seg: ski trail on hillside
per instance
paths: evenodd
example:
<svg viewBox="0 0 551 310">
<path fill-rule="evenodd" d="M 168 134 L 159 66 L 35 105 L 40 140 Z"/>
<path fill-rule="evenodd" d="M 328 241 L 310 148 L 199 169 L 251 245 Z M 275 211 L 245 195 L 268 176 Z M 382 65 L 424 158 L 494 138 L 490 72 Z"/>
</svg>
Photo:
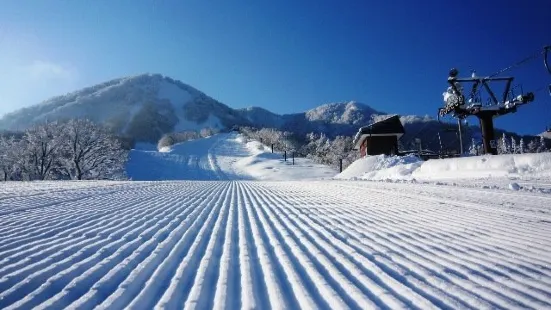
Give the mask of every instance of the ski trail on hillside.
<svg viewBox="0 0 551 310">
<path fill-rule="evenodd" d="M 199 180 L 204 181 L 215 180 L 296 180 L 329 178 L 337 174 L 336 170 L 328 166 L 314 163 L 311 159 L 303 158 L 289 159 L 285 161 L 281 153 L 271 153 L 268 148 L 255 141 L 248 141 L 236 133 L 220 133 L 207 138 L 202 138 L 173 145 L 170 150 L 166 150 L 162 152 L 139 150 L 131 150 L 130 159 L 127 165 L 127 174 L 133 181 Z"/>
<path fill-rule="evenodd" d="M 196 181 L 192 182 L 48 182 L 1 188 L 6 197 L 0 203 L 0 309 L 110 308 L 115 309 L 171 308 L 260 309 L 406 309 L 527 308 L 542 309 L 551 307 L 551 236 L 549 197 L 545 195 L 418 184 L 325 181 L 297 182 Z"/>
<path fill-rule="evenodd" d="M 129 176 L 135 181 L 144 180 L 246 180 L 253 179 L 245 172 L 235 168 L 234 164 L 239 160 L 252 155 L 245 145 L 235 140 L 234 135 L 226 134 L 219 134 L 208 138 L 199 139 L 172 146 L 171 152 L 165 152 L 133 150 L 127 168 Z"/>
</svg>

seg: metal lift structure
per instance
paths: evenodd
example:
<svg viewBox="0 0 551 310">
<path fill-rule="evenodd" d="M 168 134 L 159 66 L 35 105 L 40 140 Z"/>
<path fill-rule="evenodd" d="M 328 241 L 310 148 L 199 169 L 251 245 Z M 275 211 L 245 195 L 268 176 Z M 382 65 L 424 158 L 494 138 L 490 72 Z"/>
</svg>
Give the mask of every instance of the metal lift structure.
<svg viewBox="0 0 551 310">
<path fill-rule="evenodd" d="M 497 117 L 516 112 L 519 107 L 534 101 L 535 97 L 534 92 L 523 93 L 522 88 L 517 96 L 515 92 L 516 87 L 511 86 L 515 77 L 506 77 L 498 76 L 503 73 L 521 65 L 529 61 L 543 56 L 545 68 L 551 75 L 551 70 L 548 59 L 548 54 L 551 54 L 551 46 L 546 46 L 543 50 L 487 77 L 479 77 L 473 72 L 471 77 L 458 78 L 459 72 L 455 67 L 451 69 L 447 80 L 449 85 L 446 92 L 443 94 L 445 105 L 438 109 L 438 117 L 439 121 L 443 117 L 449 115 L 461 121 L 470 116 L 476 116 L 479 120 L 483 140 L 484 150 L 486 154 L 490 154 L 497 155 L 497 142 L 495 138 L 493 119 Z M 493 90 L 491 86 L 499 83 L 505 86 L 502 93 L 500 94 Z M 488 103 L 483 105 L 481 92 L 485 92 L 489 98 Z M 464 93 L 465 84 L 470 85 L 470 91 L 466 98 Z M 547 88 L 551 96 L 551 84 L 540 89 Z"/>
</svg>

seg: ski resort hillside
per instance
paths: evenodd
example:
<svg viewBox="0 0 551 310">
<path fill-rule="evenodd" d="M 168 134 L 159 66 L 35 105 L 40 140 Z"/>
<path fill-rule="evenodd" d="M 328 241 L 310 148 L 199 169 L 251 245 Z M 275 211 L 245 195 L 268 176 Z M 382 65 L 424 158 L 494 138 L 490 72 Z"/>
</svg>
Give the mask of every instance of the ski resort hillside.
<svg viewBox="0 0 551 310">
<path fill-rule="evenodd" d="M 95 122 L 104 124 L 122 135 L 130 137 L 137 141 L 156 143 L 163 133 L 190 130 L 198 131 L 203 128 L 212 128 L 216 129 L 229 128 L 235 125 L 246 125 L 250 123 L 234 110 L 190 86 L 179 81 L 157 74 L 145 74 L 116 79 L 67 94 L 49 99 L 37 105 L 9 113 L 0 119 L 0 128 L 12 130 L 23 130 L 37 123 L 74 118 L 87 118 Z"/>
<path fill-rule="evenodd" d="M 336 177 L 349 180 L 335 180 L 336 170 L 298 158 L 293 165 L 258 142 L 246 140 L 235 132 L 182 143 L 159 150 L 142 145 L 132 152 L 127 173 L 136 181 L 30 182 L 5 182 L 0 185 L 0 309 L 108 308 L 113 309 L 256 309 L 545 309 L 551 307 L 551 189 L 551 167 L 549 153 L 421 161 L 412 156 L 396 157 L 372 156 L 360 159 Z M 448 182 L 418 181 L 411 177 L 417 173 L 435 178 L 444 176 Z M 488 171 L 509 171 L 508 175 L 492 174 L 481 179 L 480 169 Z M 360 181 L 376 174 L 385 182 Z M 511 183 L 504 187 L 494 185 L 505 179 Z"/>
<path fill-rule="evenodd" d="M 551 310 L 551 83 L 550 0 L 511 3 L 450 1 L 423 3 L 410 1 L 222 1 L 24 1 L 2 1 L 0 22 L 0 310 L 147 310 L 151 309 L 218 310 L 506 310 Z"/>
<path fill-rule="evenodd" d="M 134 181 L 179 180 L 296 180 L 332 178 L 338 171 L 326 166 L 315 163 L 308 159 L 302 158 L 291 159 L 291 153 L 286 161 L 281 153 L 272 153 L 269 148 L 256 141 L 247 142 L 244 137 L 235 133 L 218 134 L 208 138 L 185 142 L 159 150 L 133 150 L 130 155 L 130 160 L 127 167 L 127 174 Z"/>
<path fill-rule="evenodd" d="M 359 128 L 388 115 L 392 111 L 379 111 L 366 104 L 354 101 L 347 101 L 324 104 L 306 111 L 280 115 L 258 107 L 253 107 L 242 109 L 233 109 L 202 92 L 180 81 L 158 74 L 143 74 L 115 79 L 63 95 L 51 98 L 39 104 L 11 112 L 0 118 L 0 130 L 22 131 L 34 125 L 49 121 L 64 120 L 72 118 L 86 118 L 105 125 L 121 136 L 139 142 L 155 143 L 166 133 L 193 131 L 209 128 L 217 130 L 230 129 L 235 126 L 246 126 L 274 128 L 291 132 L 301 137 L 311 132 L 322 133 L 331 138 L 338 136 L 353 136 Z M 406 130 L 401 142 L 405 149 L 416 148 L 415 139 L 423 141 L 424 148 L 435 150 L 458 149 L 457 124 L 443 124 L 429 116 L 405 115 L 400 118 Z M 480 140 L 479 128 L 470 126 L 464 128 L 463 139 L 466 148 L 472 139 Z M 509 136 L 519 137 L 510 132 Z M 526 141 L 535 138 L 530 136 Z"/>
</svg>

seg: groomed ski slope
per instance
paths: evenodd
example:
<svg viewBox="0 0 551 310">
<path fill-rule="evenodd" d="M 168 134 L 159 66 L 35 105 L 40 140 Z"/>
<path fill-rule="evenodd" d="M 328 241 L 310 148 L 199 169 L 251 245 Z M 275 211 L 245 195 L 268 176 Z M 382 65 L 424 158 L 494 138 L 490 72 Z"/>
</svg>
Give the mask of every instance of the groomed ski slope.
<svg viewBox="0 0 551 310">
<path fill-rule="evenodd" d="M 243 137 L 236 133 L 222 133 L 207 138 L 184 142 L 162 151 L 135 150 L 131 152 L 127 170 L 128 176 L 135 181 L 184 180 L 297 180 L 331 178 L 339 171 L 324 165 L 317 164 L 306 158 L 296 158 L 293 165 L 290 153 L 287 161 L 285 161 L 281 152 L 271 153 L 271 149 L 255 141 L 246 142 Z"/>
<path fill-rule="evenodd" d="M 236 134 L 221 134 L 209 138 L 182 143 L 162 152 L 133 150 L 127 172 L 136 182 L 0 182 L 0 309 L 148 309 L 155 308 L 178 309 L 403 309 L 502 309 L 551 309 L 551 196 L 543 185 L 550 183 L 544 173 L 541 179 L 531 179 L 528 173 L 512 192 L 510 175 L 495 179 L 449 179 L 445 182 L 429 183 L 444 174 L 432 168 L 429 180 L 398 181 L 422 166 L 379 165 L 373 172 L 393 182 L 323 180 L 337 173 L 331 168 L 300 158 L 292 165 L 257 142 L 248 142 Z M 356 162 L 363 168 L 341 174 L 365 175 L 366 163 Z M 545 155 L 531 155 L 533 162 L 545 163 Z M 530 168 L 546 169 L 540 164 L 529 164 Z M 438 161 L 429 165 L 447 165 Z"/>
<path fill-rule="evenodd" d="M 300 309 L 403 309 L 450 309 L 551 308 L 551 196 L 543 194 L 419 184 L 338 181 L 278 182 L 218 181 L 180 181 L 176 182 L 57 182 L 0 184 L 0 308 L 5 309 L 77 309 L 150 309 L 156 307 L 171 309 Z"/>
</svg>

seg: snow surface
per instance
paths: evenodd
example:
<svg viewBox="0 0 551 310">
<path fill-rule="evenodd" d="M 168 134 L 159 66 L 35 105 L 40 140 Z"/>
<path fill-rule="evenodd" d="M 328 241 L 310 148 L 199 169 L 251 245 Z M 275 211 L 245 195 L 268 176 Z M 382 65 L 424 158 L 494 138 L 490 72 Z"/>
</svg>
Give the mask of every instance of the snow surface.
<svg viewBox="0 0 551 310">
<path fill-rule="evenodd" d="M 146 147 L 133 151 L 128 173 L 135 179 L 159 180 L 188 178 L 203 181 L 79 182 L 0 182 L 0 309 L 150 309 L 154 308 L 189 309 L 551 309 L 551 193 L 525 190 L 530 182 L 551 182 L 546 173 L 549 161 L 547 155 L 487 158 L 482 164 L 479 158 L 421 162 L 414 157 L 395 158 L 377 157 L 357 161 L 339 176 L 361 177 L 367 173 L 398 175 L 405 179 L 429 164 L 423 171 L 432 177 L 466 167 L 474 176 L 477 169 L 501 171 L 507 167 L 511 175 L 523 175 L 503 188 L 487 185 L 502 178 L 470 179 L 456 186 L 409 181 L 375 182 L 340 180 L 292 181 L 297 178 L 323 177 L 326 168 L 306 161 L 296 166 L 288 165 L 258 142 L 248 142 L 237 134 L 221 134 L 180 144 L 164 152 L 148 151 Z M 245 181 L 272 177 L 283 181 Z"/>
<path fill-rule="evenodd" d="M 293 166 L 291 155 L 285 162 L 282 153 L 272 153 L 269 148 L 257 142 L 246 142 L 238 133 L 221 133 L 208 138 L 190 141 L 175 145 L 171 148 L 155 151 L 141 149 L 132 150 L 127 168 L 128 176 L 133 180 L 147 181 L 164 180 L 297 180 L 331 178 L 338 172 L 332 168 L 315 163 L 307 158 L 296 158 Z"/>
<path fill-rule="evenodd" d="M 551 179 L 551 153 L 539 153 L 537 154 L 511 154 L 494 156 L 490 155 L 443 159 L 435 159 L 423 161 L 413 155 L 402 157 L 381 155 L 364 157 L 356 161 L 335 178 L 342 179 L 387 180 L 447 180 L 491 179 L 531 178 L 538 178 Z"/>
<path fill-rule="evenodd" d="M 223 127 L 219 118 L 209 113 L 208 119 L 200 123 L 188 120 L 185 114 L 184 107 L 185 104 L 193 100 L 193 96 L 187 91 L 173 83 L 163 80 L 159 87 L 158 98 L 169 100 L 179 120 L 174 129 L 175 132 L 190 130 L 194 131 L 198 131 L 204 128 L 215 128 L 219 129 Z"/>
<path fill-rule="evenodd" d="M 248 182 L 244 181 L 180 181 L 176 182 L 56 182 L 0 183 L 0 309 L 84 308 L 135 309 L 168 308 L 287 309 L 374 309 L 493 308 L 542 309 L 551 307 L 551 196 L 529 193 L 413 184 L 337 181 Z"/>
</svg>

